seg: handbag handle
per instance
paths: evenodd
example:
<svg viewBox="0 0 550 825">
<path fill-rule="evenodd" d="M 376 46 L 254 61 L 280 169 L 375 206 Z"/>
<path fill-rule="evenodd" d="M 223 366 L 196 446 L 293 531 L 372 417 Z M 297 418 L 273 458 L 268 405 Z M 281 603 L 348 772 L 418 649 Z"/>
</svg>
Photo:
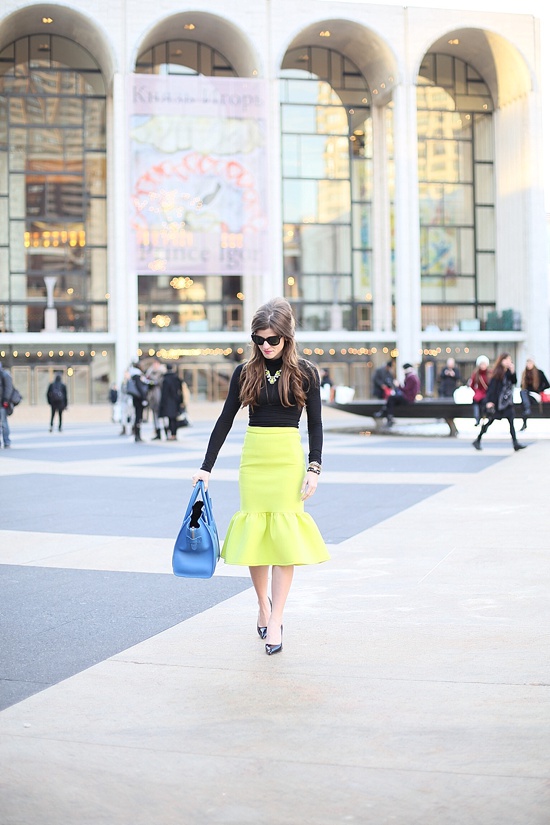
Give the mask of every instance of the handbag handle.
<svg viewBox="0 0 550 825">
<path fill-rule="evenodd" d="M 188 518 L 190 516 L 193 506 L 198 498 L 200 493 L 203 501 L 205 501 L 205 497 L 204 482 L 201 480 L 199 480 L 193 489 L 185 514 L 184 519 Z"/>
<path fill-rule="evenodd" d="M 193 489 L 185 514 L 185 518 L 190 516 L 193 506 L 200 495 L 204 504 L 204 508 L 207 519 L 211 524 L 214 520 L 211 500 L 208 491 L 205 489 L 203 480 L 199 480 Z"/>
<path fill-rule="evenodd" d="M 202 496 L 207 519 L 210 524 L 214 523 L 214 519 L 212 507 L 212 503 L 208 491 L 204 487 L 202 480 L 200 483 L 203 487 L 202 491 Z"/>
</svg>

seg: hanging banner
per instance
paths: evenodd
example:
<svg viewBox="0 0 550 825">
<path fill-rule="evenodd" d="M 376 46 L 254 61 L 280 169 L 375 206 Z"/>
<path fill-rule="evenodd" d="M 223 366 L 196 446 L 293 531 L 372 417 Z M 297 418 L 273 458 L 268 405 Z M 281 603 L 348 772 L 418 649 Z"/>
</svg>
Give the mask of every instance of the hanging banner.
<svg viewBox="0 0 550 825">
<path fill-rule="evenodd" d="M 130 77 L 130 114 L 131 248 L 134 252 L 134 263 L 137 274 L 200 275 L 229 275 L 262 274 L 265 265 L 266 235 L 265 179 L 267 164 L 267 90 L 264 80 L 191 76 L 164 76 L 136 74 Z"/>
</svg>

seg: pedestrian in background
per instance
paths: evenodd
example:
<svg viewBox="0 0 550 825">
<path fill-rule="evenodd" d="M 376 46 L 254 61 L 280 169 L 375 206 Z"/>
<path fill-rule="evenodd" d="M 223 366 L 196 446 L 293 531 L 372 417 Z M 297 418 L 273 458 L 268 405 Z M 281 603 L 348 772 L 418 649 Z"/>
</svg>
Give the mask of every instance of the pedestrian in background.
<svg viewBox="0 0 550 825">
<path fill-rule="evenodd" d="M 13 389 L 13 384 L 10 373 L 3 368 L 2 362 L 0 362 L 0 426 L 1 436 L 0 441 L 3 442 L 3 447 L 8 449 L 11 445 L 10 436 L 10 431 L 8 417 L 11 412 L 10 406 Z"/>
<path fill-rule="evenodd" d="M 321 397 L 323 401 L 330 403 L 334 402 L 335 394 L 335 388 L 328 369 L 323 367 L 320 378 L 321 392 Z"/>
<path fill-rule="evenodd" d="M 548 380 L 543 371 L 538 368 L 532 358 L 528 358 L 522 375 L 520 392 L 522 401 L 523 415 L 523 424 L 520 431 L 527 429 L 527 419 L 531 412 L 531 400 L 538 401 L 541 393 L 545 390 L 550 387 Z M 532 396 L 534 392 L 538 397 Z"/>
<path fill-rule="evenodd" d="M 393 370 L 393 361 L 389 360 L 386 364 L 377 368 L 374 373 L 373 378 L 373 393 L 374 397 L 384 400 L 393 392 L 395 376 Z"/>
<path fill-rule="evenodd" d="M 526 445 L 520 444 L 517 439 L 514 424 L 514 412 L 513 391 L 514 385 L 518 382 L 511 356 L 507 353 L 502 353 L 497 359 L 488 388 L 486 396 L 486 410 L 488 419 L 483 425 L 480 432 L 473 444 L 476 450 L 481 450 L 481 439 L 495 420 L 507 419 L 514 448 L 516 451 L 524 449 Z"/>
<path fill-rule="evenodd" d="M 109 390 L 109 401 L 111 405 L 111 420 L 114 424 L 117 420 L 117 404 L 119 395 L 117 385 L 113 383 Z"/>
<path fill-rule="evenodd" d="M 182 383 L 174 369 L 174 365 L 170 363 L 166 365 L 166 372 L 162 381 L 159 409 L 159 416 L 164 417 L 168 419 L 168 425 L 167 440 L 173 441 L 177 440 L 178 417 L 182 411 L 183 405 L 183 396 Z"/>
<path fill-rule="evenodd" d="M 420 391 L 420 382 L 413 366 L 409 363 L 405 363 L 403 366 L 405 377 L 404 382 L 401 386 L 396 379 L 394 380 L 395 392 L 387 397 L 385 406 L 379 411 L 374 414 L 375 418 L 387 417 L 387 426 L 392 426 L 394 422 L 393 412 L 396 406 L 411 405 L 415 403 L 416 397 Z"/>
<path fill-rule="evenodd" d="M 48 386 L 47 393 L 47 400 L 50 406 L 51 411 L 49 431 L 53 432 L 54 420 L 56 413 L 58 417 L 58 430 L 62 432 L 62 417 L 63 413 L 68 407 L 68 399 L 66 387 L 62 380 L 61 374 L 57 373 L 52 383 Z"/>
<path fill-rule="evenodd" d="M 131 397 L 134 410 L 134 421 L 133 432 L 135 442 L 141 442 L 141 426 L 143 419 L 143 412 L 148 403 L 147 399 L 148 389 L 148 382 L 137 361 L 129 368 L 129 376 L 126 387 L 127 394 Z"/>
<path fill-rule="evenodd" d="M 158 359 L 154 359 L 151 365 L 146 371 L 145 375 L 149 382 L 148 399 L 149 407 L 152 413 L 153 419 L 153 426 L 155 431 L 155 435 L 152 440 L 161 440 L 161 425 L 159 411 L 161 396 L 161 390 L 166 368 L 161 363 Z"/>
<path fill-rule="evenodd" d="M 469 379 L 468 384 L 474 392 L 473 401 L 473 408 L 475 420 L 475 427 L 479 426 L 481 419 L 485 414 L 485 400 L 491 375 L 489 368 L 489 358 L 484 355 L 480 355 L 476 361 L 476 368 Z"/>
<path fill-rule="evenodd" d="M 259 609 L 256 632 L 265 642 L 265 652 L 269 655 L 279 653 L 283 646 L 283 612 L 291 585 L 295 565 L 315 564 L 329 559 L 325 544 L 312 517 L 304 511 L 304 500 L 314 495 L 321 470 L 323 432 L 322 427 L 319 373 L 315 365 L 298 357 L 295 339 L 295 323 L 289 303 L 284 298 L 274 298 L 256 311 L 252 320 L 252 348 L 249 360 L 235 368 L 225 404 L 211 435 L 203 464 L 193 477 L 193 485 L 202 479 L 206 487 L 218 454 L 241 407 L 249 408 L 249 425 L 246 432 L 239 471 L 240 511 L 234 515 L 227 531 L 222 553 L 225 563 L 248 566 L 257 597 Z M 299 430 L 299 421 L 304 408 L 307 414 L 309 445 L 309 462 L 306 468 Z M 271 583 L 271 601 L 268 595 L 270 566 L 272 570 Z"/>
<path fill-rule="evenodd" d="M 439 396 L 452 398 L 455 390 L 460 384 L 461 379 L 460 372 L 453 357 L 449 357 L 446 362 L 445 366 L 441 372 L 439 378 Z"/>
<path fill-rule="evenodd" d="M 119 398 L 119 403 L 121 430 L 119 434 L 121 437 L 131 433 L 133 425 L 134 410 L 132 397 L 129 395 L 127 390 L 130 374 L 128 370 L 126 370 L 120 385 Z"/>
</svg>

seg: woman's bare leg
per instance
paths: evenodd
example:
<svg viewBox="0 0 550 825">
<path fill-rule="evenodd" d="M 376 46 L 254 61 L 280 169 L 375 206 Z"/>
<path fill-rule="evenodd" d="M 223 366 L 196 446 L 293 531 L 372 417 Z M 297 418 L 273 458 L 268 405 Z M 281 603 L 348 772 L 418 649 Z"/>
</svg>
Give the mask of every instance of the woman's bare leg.
<svg viewBox="0 0 550 825">
<path fill-rule="evenodd" d="M 271 609 L 268 596 L 268 582 L 269 566 L 265 566 L 253 566 L 249 567 L 250 575 L 258 600 L 259 609 L 258 624 L 259 627 L 267 627 L 271 613 Z"/>
<path fill-rule="evenodd" d="M 274 565 L 272 569 L 272 600 L 273 604 L 271 613 L 271 617 L 267 625 L 268 630 L 267 632 L 266 643 L 274 645 L 280 644 L 281 640 L 281 627 L 283 623 L 283 615 L 284 609 L 293 578 L 294 566 L 278 566 Z"/>
</svg>

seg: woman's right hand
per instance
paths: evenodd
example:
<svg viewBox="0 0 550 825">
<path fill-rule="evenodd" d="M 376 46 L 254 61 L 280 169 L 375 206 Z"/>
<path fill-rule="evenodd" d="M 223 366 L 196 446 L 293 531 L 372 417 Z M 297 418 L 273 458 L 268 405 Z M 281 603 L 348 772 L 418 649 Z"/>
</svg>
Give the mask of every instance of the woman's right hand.
<svg viewBox="0 0 550 825">
<path fill-rule="evenodd" d="M 200 469 L 195 474 L 192 478 L 193 488 L 199 480 L 202 480 L 204 483 L 205 490 L 207 490 L 210 476 L 210 472 Z"/>
</svg>

